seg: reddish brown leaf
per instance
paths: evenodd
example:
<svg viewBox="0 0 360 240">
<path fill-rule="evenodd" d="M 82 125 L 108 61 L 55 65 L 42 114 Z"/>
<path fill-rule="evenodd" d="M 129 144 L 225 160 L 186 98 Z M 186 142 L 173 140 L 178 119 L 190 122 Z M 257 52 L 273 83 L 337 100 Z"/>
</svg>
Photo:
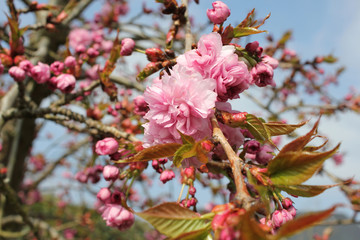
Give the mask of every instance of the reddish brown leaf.
<svg viewBox="0 0 360 240">
<path fill-rule="evenodd" d="M 309 121 L 304 121 L 298 124 L 286 124 L 279 122 L 272 122 L 264 123 L 264 124 L 267 128 L 271 136 L 275 136 L 282 135 L 290 134 L 292 132 L 296 129 L 304 125 Z"/>
<path fill-rule="evenodd" d="M 297 138 L 283 147 L 281 151 L 283 152 L 294 151 L 298 151 L 303 150 L 307 143 L 308 144 L 312 137 L 316 134 L 320 118 L 315 124 L 311 130 L 305 135 Z"/>
<path fill-rule="evenodd" d="M 173 156 L 178 149 L 182 146 L 182 144 L 174 143 L 166 143 L 168 144 L 163 144 L 152 146 L 148 148 L 146 148 L 139 152 L 135 155 L 129 158 L 116 161 L 113 162 L 117 163 L 126 163 L 143 161 L 147 161 L 155 159 Z"/>
<path fill-rule="evenodd" d="M 267 173 L 271 180 L 273 184 L 290 185 L 297 185 L 302 183 L 310 178 L 322 165 L 325 160 L 329 158 L 336 153 L 340 145 L 340 144 L 333 149 L 329 151 L 325 152 L 313 152 L 299 151 L 295 152 L 291 151 L 286 152 L 282 149 L 278 155 L 268 163 L 268 171 Z"/>
</svg>

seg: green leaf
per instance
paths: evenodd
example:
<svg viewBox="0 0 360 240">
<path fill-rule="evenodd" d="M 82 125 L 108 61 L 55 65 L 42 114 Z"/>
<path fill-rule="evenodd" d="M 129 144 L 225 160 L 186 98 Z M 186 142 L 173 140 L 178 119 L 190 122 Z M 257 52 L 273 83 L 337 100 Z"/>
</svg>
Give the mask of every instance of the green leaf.
<svg viewBox="0 0 360 240">
<path fill-rule="evenodd" d="M 266 30 L 260 30 L 256 28 L 252 27 L 235 27 L 233 30 L 233 37 L 236 38 L 247 36 L 260 33 L 267 32 Z"/>
<path fill-rule="evenodd" d="M 307 123 L 307 121 L 304 121 L 298 124 L 286 124 L 279 122 L 272 122 L 264 123 L 264 124 L 266 127 L 271 136 L 275 136 L 282 135 L 290 134 L 292 132 L 296 129 L 300 127 L 301 127 Z"/>
<path fill-rule="evenodd" d="M 308 152 L 304 151 L 292 152 L 294 151 L 284 152 L 282 149 L 276 157 L 269 162 L 268 167 L 268 174 L 273 184 L 277 185 L 297 185 L 302 183 L 310 178 L 322 165 L 325 160 L 329 158 L 336 153 L 340 145 L 340 144 L 333 149 L 329 151 L 325 152 Z"/>
<path fill-rule="evenodd" d="M 181 137 L 183 144 L 194 144 L 195 142 L 195 140 L 190 136 L 185 135 L 179 131 L 178 132 L 181 136 Z"/>
<path fill-rule="evenodd" d="M 324 56 L 323 61 L 327 63 L 333 63 L 337 62 L 338 59 L 332 55 L 331 54 L 327 56 Z"/>
<path fill-rule="evenodd" d="M 176 151 L 174 155 L 173 164 L 177 167 L 179 167 L 180 166 L 183 159 L 188 158 L 195 156 L 196 156 L 196 144 L 184 144 Z"/>
<path fill-rule="evenodd" d="M 249 130 L 251 134 L 255 137 L 255 139 L 261 142 L 268 142 L 274 146 L 275 146 L 271 139 L 271 135 L 269 131 L 263 121 L 255 116 L 251 114 L 247 114 L 246 117 L 246 119 L 245 128 Z"/>
<path fill-rule="evenodd" d="M 143 161 L 147 161 L 160 158 L 169 157 L 173 156 L 178 149 L 182 146 L 182 144 L 174 143 L 165 143 L 167 144 L 162 144 L 153 146 L 146 148 L 139 152 L 135 155 L 129 158 L 116 161 L 113 162 L 117 163 L 127 163 Z"/>
<path fill-rule="evenodd" d="M 167 236 L 172 238 L 176 238 L 186 233 L 190 233 L 196 231 L 204 231 L 204 229 L 208 228 L 211 223 L 208 218 L 203 218 L 196 213 L 186 208 L 182 207 L 177 203 L 171 202 L 167 203 L 164 203 L 151 208 L 143 212 L 135 214 L 148 221 L 153 226 L 161 233 Z"/>
<path fill-rule="evenodd" d="M 293 235 L 322 221 L 330 216 L 336 208 L 338 206 L 335 206 L 327 210 L 319 212 L 309 213 L 298 217 L 293 220 L 286 223 L 280 227 L 277 233 L 274 237 L 274 239 L 279 239 Z"/>
<path fill-rule="evenodd" d="M 336 184 L 332 185 L 276 185 L 275 187 L 280 190 L 287 192 L 289 194 L 297 196 L 306 197 L 312 197 L 320 194 L 326 190 L 330 188 L 338 186 L 340 184 Z"/>
<path fill-rule="evenodd" d="M 209 222 L 206 227 L 201 229 L 185 233 L 181 234 L 175 238 L 171 238 L 174 240 L 204 240 L 208 239 L 209 235 L 211 236 L 210 233 L 212 229 L 211 228 L 211 222 Z M 211 237 L 210 239 L 212 239 Z"/>
</svg>

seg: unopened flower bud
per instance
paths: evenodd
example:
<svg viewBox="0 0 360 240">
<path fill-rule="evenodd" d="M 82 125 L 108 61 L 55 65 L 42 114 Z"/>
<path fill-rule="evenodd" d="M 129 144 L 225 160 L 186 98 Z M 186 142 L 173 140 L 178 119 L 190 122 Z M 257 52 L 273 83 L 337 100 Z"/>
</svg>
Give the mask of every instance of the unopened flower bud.
<svg viewBox="0 0 360 240">
<path fill-rule="evenodd" d="M 129 38 L 124 38 L 121 42 L 121 47 L 120 54 L 123 56 L 127 56 L 131 55 L 134 49 L 135 45 L 135 41 L 133 39 Z"/>
<path fill-rule="evenodd" d="M 283 198 L 281 203 L 282 203 L 283 208 L 287 209 L 291 206 L 292 206 L 293 203 L 290 198 Z"/>
<path fill-rule="evenodd" d="M 31 75 L 32 77 L 37 83 L 42 84 L 46 82 L 50 79 L 51 74 L 50 71 L 50 67 L 46 64 L 44 64 L 40 62 L 39 61 L 38 65 L 34 66 L 31 70 Z"/>
<path fill-rule="evenodd" d="M 245 48 L 250 54 L 255 54 L 256 51 L 259 46 L 259 43 L 257 41 L 253 41 L 255 42 L 248 43 Z"/>
<path fill-rule="evenodd" d="M 287 207 L 287 211 L 291 214 L 293 218 L 296 216 L 296 210 L 294 206 L 292 204 L 288 209 Z"/>
<path fill-rule="evenodd" d="M 196 188 L 193 186 L 192 185 L 189 189 L 189 194 L 193 196 L 194 196 L 196 192 Z"/>
<path fill-rule="evenodd" d="M 50 70 L 56 75 L 57 75 L 61 74 L 64 69 L 64 63 L 63 63 L 59 61 L 57 61 L 53 62 L 50 66 Z"/>
<path fill-rule="evenodd" d="M 26 74 L 24 70 L 19 67 L 15 66 L 14 66 L 10 68 L 8 72 L 11 77 L 17 82 L 21 82 L 26 78 Z"/>
<path fill-rule="evenodd" d="M 75 87 L 76 81 L 75 77 L 71 74 L 61 74 L 56 78 L 57 88 L 59 89 L 64 93 L 68 93 L 72 91 Z"/>
<path fill-rule="evenodd" d="M 75 57 L 71 56 L 70 56 L 66 57 L 66 58 L 64 62 L 65 66 L 69 68 L 72 68 L 76 66 L 76 61 Z"/>
<path fill-rule="evenodd" d="M 246 148 L 247 153 L 254 154 L 258 153 L 260 150 L 260 143 L 258 141 L 254 140 L 249 140 L 251 141 L 247 141 L 244 145 L 245 150 Z"/>
<path fill-rule="evenodd" d="M 95 152 L 99 155 L 107 155 L 115 153 L 118 149 L 119 145 L 117 141 L 113 138 L 104 138 L 104 139 L 97 142 L 95 148 Z"/>
<path fill-rule="evenodd" d="M 103 175 L 106 181 L 112 181 L 110 180 L 115 181 L 117 178 L 118 180 L 119 173 L 119 169 L 117 167 L 110 165 L 106 165 L 103 170 Z"/>
<path fill-rule="evenodd" d="M 173 171 L 171 170 L 165 170 L 161 173 L 160 178 L 160 179 L 164 184 L 168 181 L 173 180 L 171 179 L 175 178 L 175 175 Z"/>
<path fill-rule="evenodd" d="M 273 226 L 276 228 L 279 228 L 283 223 L 283 216 L 280 210 L 277 210 L 273 212 L 272 217 Z"/>
<path fill-rule="evenodd" d="M 120 205 L 114 204 L 106 204 L 106 205 L 102 214 L 102 218 L 106 221 L 107 226 L 118 228 L 120 230 L 125 230 L 129 228 L 133 225 L 135 220 L 134 216 L 135 215 L 124 208 Z"/>
<path fill-rule="evenodd" d="M 147 48 L 145 52 L 148 60 L 151 62 L 153 62 L 164 61 L 166 58 L 164 53 L 161 49 L 157 48 Z"/>
<path fill-rule="evenodd" d="M 110 199 L 111 195 L 111 191 L 107 188 L 101 188 L 99 192 L 97 194 L 97 198 L 103 202 L 107 202 Z"/>
<path fill-rule="evenodd" d="M 212 3 L 213 9 L 208 9 L 207 11 L 207 15 L 209 19 L 209 20 L 215 24 L 222 24 L 230 15 L 230 10 L 226 4 L 220 1 L 216 1 Z"/>
</svg>

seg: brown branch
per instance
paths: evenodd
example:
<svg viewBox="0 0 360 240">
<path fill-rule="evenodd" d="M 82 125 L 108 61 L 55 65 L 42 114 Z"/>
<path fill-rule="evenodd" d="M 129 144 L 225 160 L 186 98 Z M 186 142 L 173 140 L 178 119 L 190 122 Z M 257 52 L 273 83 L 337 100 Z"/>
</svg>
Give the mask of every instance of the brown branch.
<svg viewBox="0 0 360 240">
<path fill-rule="evenodd" d="M 30 220 L 27 214 L 23 209 L 21 205 L 18 200 L 16 192 L 12 189 L 10 185 L 7 183 L 1 178 L 0 179 L 0 192 L 5 195 L 6 199 L 9 204 L 13 206 L 21 217 L 23 222 L 29 226 L 33 232 L 35 236 L 39 239 L 40 239 L 38 235 L 38 231 Z"/>
<path fill-rule="evenodd" d="M 127 139 L 131 141 L 137 141 L 139 140 L 132 135 L 119 130 L 114 127 L 108 126 L 99 121 L 87 118 L 81 114 L 73 112 L 69 109 L 56 107 L 51 107 L 47 108 L 43 108 L 31 110 L 27 109 L 20 110 L 16 109 L 10 109 L 5 113 L 3 115 L 3 119 L 7 120 L 15 118 L 45 118 L 47 114 L 60 115 L 65 116 L 72 120 L 82 123 L 86 124 L 88 128 L 94 128 L 101 132 L 105 134 L 110 134 L 117 138 L 123 138 Z"/>
<path fill-rule="evenodd" d="M 213 128 L 213 139 L 220 143 L 226 154 L 230 162 L 231 168 L 234 176 L 234 180 L 236 188 L 236 192 L 235 199 L 236 203 L 245 208 L 245 209 L 249 209 L 253 200 L 250 195 L 248 191 L 242 174 L 243 164 L 242 160 L 238 157 L 225 137 L 218 124 L 217 120 L 215 116 L 211 117 L 211 121 Z"/>
<path fill-rule="evenodd" d="M 185 52 L 190 51 L 192 46 L 193 41 L 193 37 L 191 31 L 191 25 L 189 17 L 188 4 L 188 0 L 182 0 L 182 5 L 186 7 L 186 8 L 184 15 L 185 19 L 186 17 L 185 32 Z"/>
</svg>

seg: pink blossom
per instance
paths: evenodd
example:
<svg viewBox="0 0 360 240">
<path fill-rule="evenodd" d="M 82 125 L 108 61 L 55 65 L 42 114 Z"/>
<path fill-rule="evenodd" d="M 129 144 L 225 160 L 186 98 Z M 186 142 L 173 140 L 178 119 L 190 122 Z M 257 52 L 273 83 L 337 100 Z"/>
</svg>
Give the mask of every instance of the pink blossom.
<svg viewBox="0 0 360 240">
<path fill-rule="evenodd" d="M 119 169 L 117 167 L 110 165 L 106 165 L 103 169 L 103 175 L 106 181 L 112 181 L 110 180 L 115 181 L 117 178 L 118 180 L 119 174 Z"/>
<path fill-rule="evenodd" d="M 42 84 L 46 82 L 50 79 L 51 73 L 50 74 L 50 69 L 49 65 L 38 62 L 38 65 L 34 66 L 31 70 L 31 75 L 32 77 L 37 83 Z"/>
<path fill-rule="evenodd" d="M 264 63 L 269 65 L 274 69 L 276 69 L 277 68 L 279 64 L 278 60 L 267 55 L 264 55 L 262 58 L 262 62 L 264 62 Z"/>
<path fill-rule="evenodd" d="M 160 179 L 164 184 L 169 181 L 173 179 L 174 177 L 175 179 L 175 175 L 173 171 L 171 170 L 165 170 L 161 173 L 160 178 Z"/>
<path fill-rule="evenodd" d="M 124 38 L 121 42 L 121 47 L 120 54 L 123 56 L 127 56 L 131 55 L 134 49 L 135 45 L 135 41 L 133 39 L 129 38 Z"/>
<path fill-rule="evenodd" d="M 275 82 L 273 80 L 273 73 L 274 75 L 273 69 L 270 65 L 266 64 L 263 62 L 259 62 L 256 66 L 251 69 L 252 79 L 251 83 L 254 84 L 255 84 L 259 87 L 266 87 L 264 86 L 270 85 L 274 87 L 276 86 Z"/>
<path fill-rule="evenodd" d="M 178 64 L 188 67 L 197 71 L 205 78 L 212 78 L 216 80 L 216 86 L 215 90 L 218 95 L 218 101 L 224 101 L 231 99 L 238 98 L 240 93 L 248 88 L 251 78 L 250 74 L 245 63 L 238 60 L 238 56 L 236 55 L 234 46 L 230 45 L 223 46 L 220 34 L 214 32 L 209 34 L 208 34 L 201 37 L 197 45 L 198 48 L 187 52 L 183 55 L 180 55 L 177 59 Z"/>
<path fill-rule="evenodd" d="M 59 61 L 57 61 L 53 62 L 50 66 L 50 70 L 56 75 L 57 75 L 61 74 L 64 69 L 64 63 L 63 63 Z"/>
<path fill-rule="evenodd" d="M 213 113 L 213 107 L 215 106 L 216 94 L 214 91 L 215 83 L 214 79 L 205 79 L 198 73 L 179 65 L 175 65 L 171 71 L 171 75 L 165 73 L 161 80 L 154 80 L 153 85 L 147 88 L 144 94 L 145 100 L 149 105 L 149 110 L 144 118 L 150 121 L 143 125 L 145 129 L 144 138 L 144 148 L 154 144 L 172 142 L 181 142 L 181 137 L 178 131 L 186 135 L 190 135 L 198 140 L 211 134 L 210 130 L 208 117 Z"/>
<path fill-rule="evenodd" d="M 69 35 L 69 46 L 75 49 L 78 45 L 83 45 L 88 46 L 91 44 L 92 40 L 92 34 L 88 30 L 80 28 L 78 28 L 72 30 Z"/>
<path fill-rule="evenodd" d="M 286 209 L 291 215 L 293 218 L 296 216 L 296 210 L 294 206 L 292 204 L 290 207 Z"/>
<path fill-rule="evenodd" d="M 106 222 L 107 226 L 118 228 L 120 230 L 125 230 L 131 227 L 133 224 L 135 220 L 133 213 L 130 212 L 124 208 L 120 205 L 114 204 L 106 204 L 103 210 L 102 217 Z"/>
<path fill-rule="evenodd" d="M 207 15 L 210 21 L 214 23 L 215 24 L 222 24 L 230 15 L 230 10 L 226 4 L 221 1 L 216 1 L 212 3 L 213 9 L 208 9 L 207 11 Z"/>
<path fill-rule="evenodd" d="M 64 63 L 66 67 L 71 68 L 76 66 L 76 61 L 75 57 L 71 56 L 69 56 L 65 58 Z"/>
<path fill-rule="evenodd" d="M 30 75 L 31 73 L 31 69 L 33 68 L 33 64 L 28 60 L 24 60 L 19 63 L 19 67 L 25 71 L 28 76 L 32 76 Z"/>
<path fill-rule="evenodd" d="M 115 153 L 118 149 L 119 145 L 117 141 L 113 138 L 109 138 L 105 138 L 104 139 L 97 142 L 95 148 L 95 152 L 99 155 L 107 155 Z"/>
<path fill-rule="evenodd" d="M 113 46 L 113 41 L 109 40 L 105 40 L 101 42 L 101 49 L 106 53 L 110 53 L 111 50 Z"/>
<path fill-rule="evenodd" d="M 11 77 L 17 82 L 22 82 L 26 78 L 26 74 L 24 70 L 19 67 L 15 66 L 14 66 L 10 68 L 8 72 Z"/>
<path fill-rule="evenodd" d="M 67 93 L 71 92 L 71 91 L 75 88 L 76 80 L 74 76 L 70 74 L 60 74 L 56 79 L 57 88 L 61 90 L 62 92 Z"/>
</svg>

